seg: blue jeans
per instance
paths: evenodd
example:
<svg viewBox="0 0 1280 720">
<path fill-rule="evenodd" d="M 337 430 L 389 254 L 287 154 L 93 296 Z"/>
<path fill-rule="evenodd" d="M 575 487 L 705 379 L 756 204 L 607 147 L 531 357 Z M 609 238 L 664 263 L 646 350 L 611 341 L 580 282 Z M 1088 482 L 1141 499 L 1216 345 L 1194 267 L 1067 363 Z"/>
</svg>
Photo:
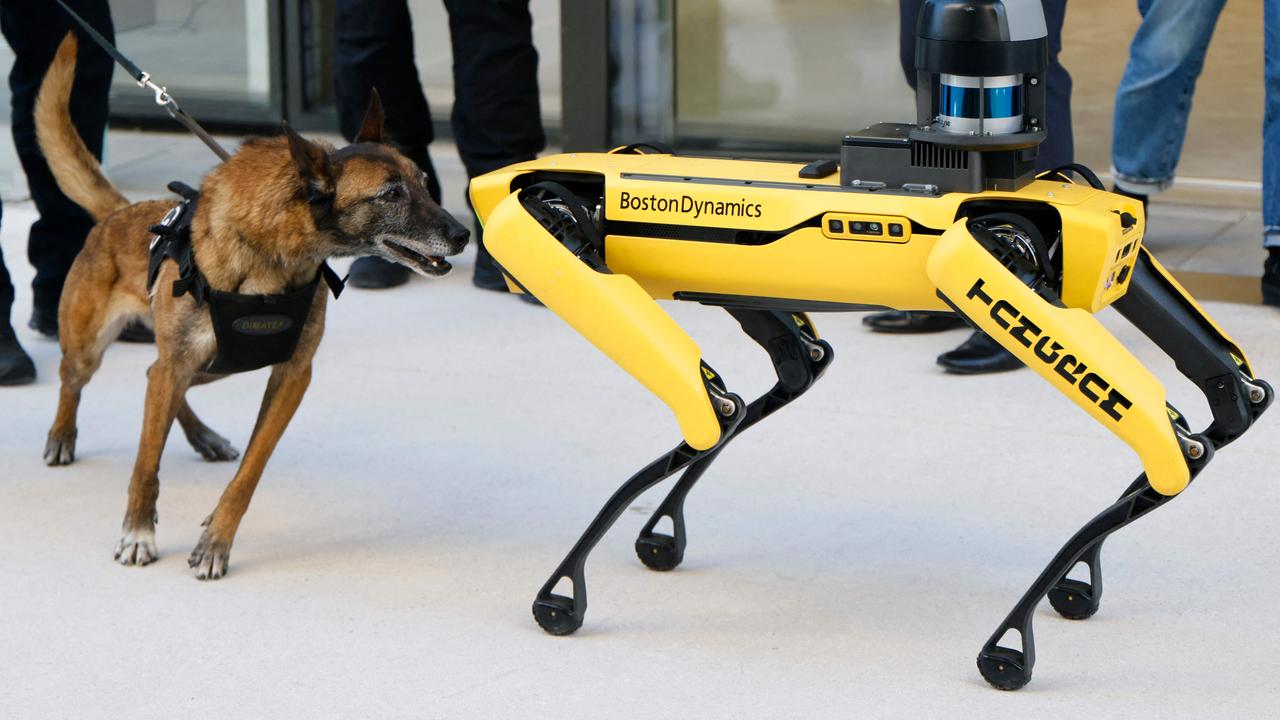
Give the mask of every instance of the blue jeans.
<svg viewBox="0 0 1280 720">
<path fill-rule="evenodd" d="M 1130 57 L 1117 92 L 1113 132 L 1112 163 L 1117 186 L 1126 191 L 1149 195 L 1170 187 L 1183 145 L 1192 98 L 1210 40 L 1226 0 L 1138 0 L 1138 7 L 1143 19 L 1130 47 Z M 1264 0 L 1264 25 L 1266 102 L 1263 130 L 1263 202 L 1264 246 L 1280 247 L 1280 26 L 1280 0 Z"/>
</svg>

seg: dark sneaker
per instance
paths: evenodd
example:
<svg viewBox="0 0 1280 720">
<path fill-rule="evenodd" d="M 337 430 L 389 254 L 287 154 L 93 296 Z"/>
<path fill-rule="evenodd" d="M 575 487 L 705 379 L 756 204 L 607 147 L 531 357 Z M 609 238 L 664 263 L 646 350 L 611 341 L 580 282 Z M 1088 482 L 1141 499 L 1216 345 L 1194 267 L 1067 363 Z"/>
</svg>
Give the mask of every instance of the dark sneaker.
<svg viewBox="0 0 1280 720">
<path fill-rule="evenodd" d="M 943 313 L 896 311 L 875 312 L 862 318 L 862 323 L 875 332 L 910 334 L 938 332 L 965 327 L 967 322 L 954 313 Z"/>
<path fill-rule="evenodd" d="M 56 308 L 50 309 L 34 306 L 31 317 L 28 323 L 28 327 L 47 337 L 56 339 L 59 333 L 57 313 Z"/>
<path fill-rule="evenodd" d="M 986 374 L 1013 370 L 1023 367 L 1023 363 L 1016 357 L 983 332 L 975 332 L 972 336 L 955 349 L 941 355 L 937 359 L 937 363 L 949 372 L 957 374 Z"/>
<path fill-rule="evenodd" d="M 505 278 L 497 263 L 484 245 L 481 234 L 477 233 L 475 245 L 477 253 L 472 282 L 477 288 L 503 292 L 509 291 Z"/>
<path fill-rule="evenodd" d="M 1267 259 L 1265 260 L 1261 284 L 1263 303 L 1267 305 L 1280 307 L 1280 248 L 1272 248 Z"/>
<path fill-rule="evenodd" d="M 385 289 L 401 285 L 408 281 L 411 271 L 400 265 L 375 257 L 363 257 L 354 261 L 350 269 L 349 282 L 354 287 L 365 289 Z"/>
<path fill-rule="evenodd" d="M 34 363 L 20 345 L 11 326 L 6 323 L 0 326 L 0 386 L 10 386 L 28 384 L 35 380 L 36 374 Z"/>
<path fill-rule="evenodd" d="M 1144 214 L 1146 214 L 1149 196 L 1144 194 L 1129 192 L 1117 186 L 1112 189 L 1113 193 L 1137 200 L 1142 204 Z"/>
</svg>

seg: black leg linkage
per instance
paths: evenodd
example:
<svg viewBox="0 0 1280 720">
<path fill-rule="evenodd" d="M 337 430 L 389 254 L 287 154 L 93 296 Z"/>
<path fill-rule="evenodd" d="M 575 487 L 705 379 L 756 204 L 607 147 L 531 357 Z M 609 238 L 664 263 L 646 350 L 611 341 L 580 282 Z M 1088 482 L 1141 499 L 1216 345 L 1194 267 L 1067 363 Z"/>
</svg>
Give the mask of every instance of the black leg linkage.
<svg viewBox="0 0 1280 720">
<path fill-rule="evenodd" d="M 1179 371 L 1204 393 L 1214 420 L 1204 432 L 1215 450 L 1222 448 L 1244 433 L 1269 405 L 1275 394 L 1268 383 L 1250 377 L 1251 369 L 1243 363 L 1242 355 L 1166 276 L 1143 250 L 1135 262 L 1128 290 L 1115 304 L 1117 310 L 1173 359 Z M 1090 569 L 1090 581 L 1063 579 L 1049 594 L 1050 603 L 1062 616 L 1071 619 L 1086 619 L 1097 611 L 1101 596 L 1101 550 L 1104 536 L 1079 559 Z M 1181 414 L 1170 407 L 1170 414 L 1184 431 L 1190 430 Z M 1140 478 L 1126 490 L 1123 497 L 1138 489 L 1144 483 Z"/>
<path fill-rule="evenodd" d="M 584 564 L 593 548 L 626 509 L 639 495 L 676 472 L 686 468 L 685 473 L 642 532 L 636 548 L 643 561 L 664 553 L 679 553 L 670 568 L 678 564 L 684 545 L 682 509 L 683 498 L 727 442 L 738 433 L 789 402 L 809 387 L 831 360 L 831 347 L 818 338 L 806 316 L 781 312 L 730 309 L 749 336 L 768 350 L 779 377 L 779 383 L 762 397 L 745 406 L 740 398 L 726 393 L 735 408 L 734 415 L 721 418 L 721 441 L 707 451 L 698 451 L 683 443 L 636 473 L 612 496 L 539 592 L 533 606 L 534 619 L 548 633 L 566 636 L 581 627 L 587 605 Z M 676 528 L 676 537 L 652 533 L 653 527 L 662 516 L 671 517 Z M 566 578 L 572 585 L 572 597 L 554 594 L 555 586 Z M 658 553 L 647 552 L 643 543 L 647 538 Z"/>
<path fill-rule="evenodd" d="M 697 460 L 717 451 L 733 434 L 745 416 L 744 404 L 740 398 L 719 388 L 716 393 L 709 384 L 708 389 L 719 401 L 728 400 L 732 415 L 720 416 L 721 440 L 716 446 L 704 451 L 699 451 L 683 443 L 641 469 L 614 493 L 539 592 L 532 609 L 535 620 L 547 632 L 554 635 L 570 635 L 582 625 L 587 603 L 585 580 L 585 563 L 591 551 L 630 504 L 647 489 Z M 572 597 L 554 594 L 555 585 L 567 578 L 572 584 Z"/>
<path fill-rule="evenodd" d="M 1180 413 L 1169 407 L 1175 430 L 1183 446 L 1192 481 L 1217 451 L 1243 434 L 1274 401 L 1274 392 L 1267 382 L 1255 379 L 1238 348 L 1215 327 L 1143 250 L 1135 263 L 1127 293 L 1113 304 L 1117 310 L 1173 359 L 1179 371 L 1204 393 L 1214 420 L 1201 434 L 1192 435 Z M 1101 547 L 1107 536 L 1173 499 L 1151 489 L 1144 474 L 1132 483 L 1120 499 L 1086 524 L 1060 550 L 984 646 L 977 661 L 980 672 L 994 686 L 1006 690 L 1020 688 L 1030 680 L 1035 660 L 1032 617 L 1039 600 L 1047 595 L 1057 612 L 1070 619 L 1083 619 L 1096 613 L 1101 594 Z M 1090 581 L 1065 579 L 1068 572 L 1082 561 L 1090 568 Z M 998 644 L 1009 630 L 1021 634 L 1021 651 Z"/>
<path fill-rule="evenodd" d="M 766 393 L 748 405 L 743 420 L 734 432 L 734 437 L 800 396 L 822 375 L 832 358 L 831 346 L 819 339 L 807 317 L 803 314 L 761 310 L 728 308 L 728 312 L 739 322 L 745 332 L 768 352 L 779 381 Z M 640 532 L 635 544 L 636 555 L 650 569 L 665 571 L 677 567 L 682 561 L 687 541 L 683 512 L 685 498 L 726 445 L 727 441 L 691 464 L 685 471 Z M 655 532 L 655 527 L 664 517 L 672 521 L 672 536 Z"/>
<path fill-rule="evenodd" d="M 976 661 L 983 678 L 996 687 L 1007 691 L 1020 688 L 1030 681 L 1035 658 L 1032 624 L 1034 612 L 1041 599 L 1052 590 L 1063 585 L 1062 580 L 1066 574 L 1107 536 L 1176 497 L 1162 495 L 1150 487 L 1144 474 L 1130 486 L 1136 490 L 1125 495 L 1085 525 L 1062 547 L 984 646 Z M 1203 444 L 1204 450 L 1198 460 L 1189 462 L 1192 478 L 1196 476 L 1212 456 L 1211 444 L 1202 435 L 1192 437 Z M 1000 646 L 1000 641 L 1010 629 L 1021 635 L 1021 650 Z M 1100 584 L 1100 574 L 1092 580 Z"/>
<path fill-rule="evenodd" d="M 1090 578 L 1086 581 L 1069 579 L 1064 576 L 1049 592 L 1047 596 L 1052 607 L 1064 618 L 1075 620 L 1082 620 L 1093 616 L 1099 608 L 1102 592 L 1101 551 L 1105 535 L 1092 544 L 1070 568 L 1083 562 L 1088 568 Z M 1120 501 L 1147 486 L 1145 474 L 1134 481 L 1120 496 Z"/>
</svg>

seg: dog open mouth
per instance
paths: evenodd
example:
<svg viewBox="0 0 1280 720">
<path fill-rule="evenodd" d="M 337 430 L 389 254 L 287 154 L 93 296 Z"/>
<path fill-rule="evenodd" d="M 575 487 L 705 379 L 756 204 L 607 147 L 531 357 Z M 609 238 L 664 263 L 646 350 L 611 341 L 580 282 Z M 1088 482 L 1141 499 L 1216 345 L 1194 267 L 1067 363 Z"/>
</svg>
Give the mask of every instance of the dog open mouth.
<svg viewBox="0 0 1280 720">
<path fill-rule="evenodd" d="M 431 276 L 442 276 L 450 271 L 451 265 L 440 256 L 434 256 L 422 254 L 393 241 L 385 240 L 384 245 L 393 252 L 399 262 L 421 274 Z"/>
</svg>

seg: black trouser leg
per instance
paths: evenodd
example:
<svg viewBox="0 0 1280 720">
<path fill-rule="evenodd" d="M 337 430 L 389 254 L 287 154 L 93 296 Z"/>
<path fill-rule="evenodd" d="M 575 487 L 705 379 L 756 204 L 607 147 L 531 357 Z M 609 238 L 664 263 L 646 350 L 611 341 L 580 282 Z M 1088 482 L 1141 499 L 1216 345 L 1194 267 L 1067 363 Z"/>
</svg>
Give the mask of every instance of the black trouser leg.
<svg viewBox="0 0 1280 720">
<path fill-rule="evenodd" d="M 0 249 L 0 334 L 3 334 L 10 323 L 10 313 L 15 294 L 14 287 L 4 261 L 2 249 Z M 3 214 L 3 207 L 0 203 L 0 222 L 2 222 Z"/>
<path fill-rule="evenodd" d="M 31 196 L 40 216 L 30 229 L 27 255 L 36 272 L 32 285 L 34 307 L 55 314 L 65 277 L 94 220 L 60 191 L 36 140 L 33 108 L 41 81 L 72 21 L 57 4 L 44 0 L 6 0 L 0 7 L 0 26 L 16 57 L 9 79 L 12 96 L 12 129 L 14 142 L 26 176 Z M 81 39 L 70 105 L 71 120 L 90 151 L 101 159 L 108 109 L 108 95 L 113 66 L 112 59 L 93 42 Z M 108 39 L 114 38 L 107 0 L 69 0 L 68 4 Z M 0 304 L 6 295 L 12 297 L 12 287 L 6 272 L 0 270 Z"/>
<path fill-rule="evenodd" d="M 545 136 L 542 128 L 537 80 L 538 55 L 532 43 L 532 23 L 528 0 L 444 0 L 448 10 L 454 61 L 455 100 L 452 115 L 452 124 L 459 153 L 470 178 L 513 163 L 532 159 L 545 148 Z M 477 283 L 502 285 L 501 273 L 484 246 L 482 229 L 477 221 L 474 235 L 477 251 L 475 274 Z"/>
<path fill-rule="evenodd" d="M 1049 61 L 1046 80 L 1046 126 L 1049 135 L 1040 148 L 1036 168 L 1040 170 L 1047 170 L 1074 162 L 1074 141 L 1071 112 L 1072 78 L 1060 61 L 1062 34 L 1067 0 L 1043 0 L 1048 36 L 1048 49 Z"/>
<path fill-rule="evenodd" d="M 385 128 L 390 142 L 428 174 L 428 191 L 438 203 L 442 193 L 427 146 L 433 139 L 433 128 L 429 108 L 414 61 L 414 49 L 411 19 L 406 0 L 337 0 L 335 23 L 335 92 L 341 132 L 349 142 L 355 138 L 367 109 L 372 89 L 377 88 L 386 113 Z"/>
</svg>

